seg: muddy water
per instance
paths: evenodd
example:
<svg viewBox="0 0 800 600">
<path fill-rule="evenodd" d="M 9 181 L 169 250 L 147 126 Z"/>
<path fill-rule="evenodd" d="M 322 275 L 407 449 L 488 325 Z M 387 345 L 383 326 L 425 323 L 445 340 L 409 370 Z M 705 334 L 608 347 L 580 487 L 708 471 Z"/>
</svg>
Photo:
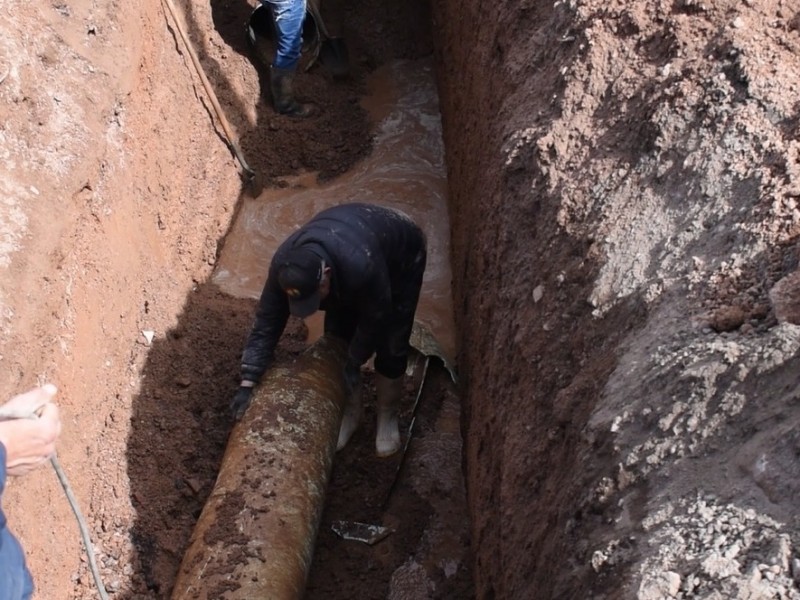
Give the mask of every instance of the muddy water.
<svg viewBox="0 0 800 600">
<path fill-rule="evenodd" d="M 474 598 L 469 567 L 466 501 L 460 467 L 459 403 L 450 379 L 438 370 L 431 379 L 419 404 L 419 424 L 412 435 L 411 396 L 401 415 L 401 435 L 410 442 L 405 458 L 406 468 L 398 472 L 400 456 L 381 460 L 374 456 L 374 413 L 369 413 L 348 447 L 337 455 L 315 550 L 306 596 L 307 600 L 351 598 Z M 285 188 L 268 190 L 258 199 L 245 201 L 219 258 L 213 281 L 231 296 L 259 297 L 273 252 L 286 236 L 323 208 L 346 202 L 361 201 L 399 208 L 411 216 L 428 234 L 428 260 L 417 317 L 434 334 L 445 353 L 454 357 L 455 348 L 450 289 L 449 236 L 443 144 L 433 70 L 430 62 L 398 62 L 380 69 L 369 81 L 370 94 L 362 101 L 374 124 L 374 151 L 347 174 L 320 186 L 313 172 L 289 179 Z M 339 520 L 382 524 L 395 532 L 375 547 L 339 539 L 330 527 Z M 311 340 L 321 333 L 322 317 L 320 313 L 308 321 Z M 396 477 L 398 482 L 389 505 L 384 506 Z M 426 593 L 437 588 L 438 596 Z"/>
<path fill-rule="evenodd" d="M 446 206 L 446 182 L 440 118 L 432 64 L 427 61 L 403 62 L 387 65 L 372 75 L 368 84 L 370 92 L 363 102 L 373 121 L 375 134 L 374 151 L 351 171 L 336 179 L 318 186 L 314 172 L 286 180 L 287 188 L 266 190 L 257 200 L 246 200 L 223 248 L 213 279 L 222 290 L 234 296 L 258 298 L 263 286 L 271 257 L 278 245 L 293 231 L 322 209 L 342 203 L 358 201 L 398 208 L 409 214 L 426 232 L 428 239 L 428 261 L 417 316 L 433 333 L 448 356 L 455 356 L 455 347 L 450 289 L 451 277 L 449 261 L 449 224 Z M 320 334 L 322 317 L 319 313 L 308 321 L 311 339 Z"/>
</svg>

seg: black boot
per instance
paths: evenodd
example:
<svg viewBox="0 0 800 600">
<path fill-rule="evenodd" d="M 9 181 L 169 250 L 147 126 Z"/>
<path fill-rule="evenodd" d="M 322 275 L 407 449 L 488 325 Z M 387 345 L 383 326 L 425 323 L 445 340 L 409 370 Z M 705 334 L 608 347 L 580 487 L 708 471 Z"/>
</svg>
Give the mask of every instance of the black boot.
<svg viewBox="0 0 800 600">
<path fill-rule="evenodd" d="M 314 112 L 314 105 L 309 103 L 299 103 L 294 96 L 293 88 L 294 70 L 282 69 L 271 66 L 270 71 L 270 90 L 272 98 L 273 106 L 276 112 L 293 117 L 304 118 L 311 116 Z"/>
</svg>

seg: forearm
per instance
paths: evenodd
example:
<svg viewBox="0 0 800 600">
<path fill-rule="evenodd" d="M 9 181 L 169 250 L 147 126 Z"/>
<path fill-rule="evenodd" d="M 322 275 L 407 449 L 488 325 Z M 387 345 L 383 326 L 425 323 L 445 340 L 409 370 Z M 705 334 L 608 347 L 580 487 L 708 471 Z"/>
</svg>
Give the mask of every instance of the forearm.
<svg viewBox="0 0 800 600">
<path fill-rule="evenodd" d="M 242 381 L 257 383 L 274 360 L 275 349 L 287 323 L 289 314 L 288 305 L 282 293 L 276 291 L 268 280 L 260 299 L 254 322 L 243 351 L 241 363 L 241 373 Z"/>
<path fill-rule="evenodd" d="M 265 336 L 263 332 L 254 330 L 249 337 L 242 356 L 241 367 L 241 378 L 243 384 L 252 385 L 259 382 L 264 373 L 274 361 L 274 350 L 277 342 L 270 337 Z"/>
<path fill-rule="evenodd" d="M 274 351 L 289 317 L 280 317 L 257 318 L 253 328 L 249 336 L 243 352 L 241 364 L 241 376 L 243 381 L 257 383 L 274 360 Z"/>
<path fill-rule="evenodd" d="M 361 366 L 374 354 L 377 344 L 377 337 L 388 313 L 391 309 L 392 297 L 388 273 L 384 270 L 375 270 L 368 278 L 366 285 L 360 290 L 357 308 L 359 318 L 357 326 L 348 348 L 348 361 Z"/>
</svg>

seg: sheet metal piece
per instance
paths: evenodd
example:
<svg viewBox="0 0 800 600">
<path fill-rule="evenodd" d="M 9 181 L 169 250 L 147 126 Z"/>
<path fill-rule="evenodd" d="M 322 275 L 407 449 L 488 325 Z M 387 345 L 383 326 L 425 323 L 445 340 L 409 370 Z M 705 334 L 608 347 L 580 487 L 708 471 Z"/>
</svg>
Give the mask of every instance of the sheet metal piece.
<svg viewBox="0 0 800 600">
<path fill-rule="evenodd" d="M 451 357 L 447 356 L 438 341 L 429 328 L 419 321 L 415 320 L 413 326 L 409 342 L 412 347 L 425 357 L 436 356 L 442 361 L 443 365 L 450 375 L 452 382 L 457 383 L 457 374 Z"/>
<path fill-rule="evenodd" d="M 383 526 L 351 521 L 334 521 L 331 526 L 332 530 L 343 539 L 347 540 L 363 542 L 369 545 L 373 545 L 384 539 L 395 530 Z"/>
<path fill-rule="evenodd" d="M 333 460 L 345 397 L 342 373 L 346 353 L 344 342 L 324 336 L 290 366 L 271 369 L 256 390 L 251 404 L 243 418 L 232 430 L 216 483 L 196 525 L 173 590 L 172 600 L 295 600 L 303 596 Z"/>
</svg>

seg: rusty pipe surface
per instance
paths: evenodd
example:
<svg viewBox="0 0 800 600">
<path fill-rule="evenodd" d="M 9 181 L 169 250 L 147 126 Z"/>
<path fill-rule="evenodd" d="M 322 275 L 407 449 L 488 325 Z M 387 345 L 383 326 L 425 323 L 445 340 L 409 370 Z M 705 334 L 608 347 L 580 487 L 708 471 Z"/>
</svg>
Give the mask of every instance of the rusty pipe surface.
<svg viewBox="0 0 800 600">
<path fill-rule="evenodd" d="M 251 404 L 241 421 L 232 430 L 215 485 L 196 524 L 173 589 L 172 600 L 294 600 L 303 596 L 336 447 L 339 426 L 346 395 L 342 375 L 346 347 L 341 340 L 324 336 L 290 365 L 271 369 L 254 392 Z"/>
</svg>

